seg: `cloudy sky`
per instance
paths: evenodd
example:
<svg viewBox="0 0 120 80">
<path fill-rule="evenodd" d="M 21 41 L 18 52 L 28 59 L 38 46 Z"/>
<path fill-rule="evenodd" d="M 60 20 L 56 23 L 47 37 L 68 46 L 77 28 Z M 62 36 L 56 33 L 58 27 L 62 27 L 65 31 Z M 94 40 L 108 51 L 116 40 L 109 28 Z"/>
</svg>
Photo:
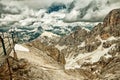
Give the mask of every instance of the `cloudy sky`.
<svg viewBox="0 0 120 80">
<path fill-rule="evenodd" d="M 113 9 L 120 8 L 120 0 L 76 0 L 74 3 L 74 7 L 69 14 L 66 15 L 65 19 L 68 21 L 89 21 L 87 22 L 91 21 L 92 22 L 96 21 L 100 22 L 98 21 L 103 21 L 103 18 Z M 70 16 L 71 15 L 73 16 Z"/>
<path fill-rule="evenodd" d="M 32 9 L 36 9 L 45 8 L 49 7 L 52 3 L 56 2 L 65 3 L 66 6 L 70 8 L 71 8 L 70 11 L 67 12 L 65 17 L 64 20 L 64 21 L 68 22 L 81 21 L 85 22 L 83 21 L 90 22 L 101 22 L 105 16 L 110 11 L 113 9 L 118 8 L 120 8 L 120 0 L 1 0 L 1 3 L 7 5 L 13 5 L 18 6 L 22 8 L 22 6 L 26 6 Z M 71 4 L 72 6 L 69 5 Z"/>
<path fill-rule="evenodd" d="M 45 8 L 49 6 L 53 3 L 56 2 L 65 3 L 66 4 L 73 1 L 74 0 L 1 0 L 2 3 L 10 5 L 25 5 L 31 8 L 35 8 L 33 9 L 38 8 Z"/>
</svg>

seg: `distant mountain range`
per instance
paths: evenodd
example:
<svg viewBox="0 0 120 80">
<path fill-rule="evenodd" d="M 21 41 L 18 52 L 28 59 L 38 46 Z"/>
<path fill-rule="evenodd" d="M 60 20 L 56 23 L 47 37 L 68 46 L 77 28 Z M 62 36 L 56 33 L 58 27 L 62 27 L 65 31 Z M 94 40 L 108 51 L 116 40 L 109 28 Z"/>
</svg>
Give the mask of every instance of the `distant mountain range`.
<svg viewBox="0 0 120 80">
<path fill-rule="evenodd" d="M 1 3 L 1 9 L 2 11 L 0 13 L 1 13 L 0 24 L 0 31 L 2 32 L 6 32 L 12 30 L 10 29 L 14 29 L 16 32 L 16 34 L 18 34 L 20 42 L 25 42 L 30 41 L 35 39 L 39 36 L 45 31 L 51 32 L 60 36 L 68 35 L 69 33 L 74 32 L 77 28 L 78 27 L 82 27 L 91 30 L 94 25 L 98 23 L 94 22 L 96 23 L 86 22 L 76 22 L 68 23 L 64 22 L 64 18 L 66 15 L 68 8 L 68 6 L 62 3 L 55 3 L 51 4 L 51 6 L 46 9 L 34 10 L 27 7 L 27 8 L 23 6 L 21 9 L 19 6 L 6 5 Z"/>
</svg>

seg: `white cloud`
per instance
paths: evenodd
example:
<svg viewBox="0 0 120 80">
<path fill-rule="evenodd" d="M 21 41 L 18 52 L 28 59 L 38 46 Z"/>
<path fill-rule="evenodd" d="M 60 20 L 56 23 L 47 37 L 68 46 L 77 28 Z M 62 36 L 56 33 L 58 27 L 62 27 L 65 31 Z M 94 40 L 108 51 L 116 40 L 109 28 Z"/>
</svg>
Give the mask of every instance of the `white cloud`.
<svg viewBox="0 0 120 80">
<path fill-rule="evenodd" d="M 44 8 L 49 6 L 53 3 L 56 2 L 65 3 L 65 4 L 74 0 L 2 0 L 1 2 L 5 4 L 12 5 L 22 5 L 27 6 L 31 8 Z"/>
<path fill-rule="evenodd" d="M 118 0 L 76 0 L 74 3 L 75 7 L 71 11 L 70 13 L 66 14 L 66 16 L 64 20 L 67 21 L 90 21 L 95 22 L 93 21 L 97 22 L 98 20 L 98 22 L 103 20 L 106 15 L 113 9 L 118 8 L 120 8 L 120 1 Z M 78 14 L 74 14 L 74 12 L 80 13 Z M 72 15 L 72 17 L 68 17 L 71 16 Z"/>
<path fill-rule="evenodd" d="M 113 9 L 118 8 L 120 8 L 120 0 L 1 0 L 0 2 L 7 5 L 8 7 L 6 10 L 7 10 L 12 13 L 19 13 L 22 8 L 24 9 L 24 6 L 28 7 L 28 11 L 29 11 L 29 7 L 30 8 L 32 9 L 30 10 L 35 9 L 45 8 L 51 5 L 52 3 L 57 2 L 65 3 L 65 4 L 69 3 L 73 1 L 74 5 L 73 9 L 70 9 L 72 10 L 68 13 L 66 15 L 64 19 L 64 21 L 84 21 L 82 22 L 86 21 L 91 22 L 89 21 L 94 22 L 98 22 L 103 20 L 104 18 L 108 13 L 110 11 Z M 12 7 L 14 8 L 9 7 L 10 6 L 13 5 L 18 6 L 16 7 Z M 27 10 L 26 7 L 24 11 Z M 29 13 L 32 14 L 29 12 L 27 13 Z"/>
</svg>

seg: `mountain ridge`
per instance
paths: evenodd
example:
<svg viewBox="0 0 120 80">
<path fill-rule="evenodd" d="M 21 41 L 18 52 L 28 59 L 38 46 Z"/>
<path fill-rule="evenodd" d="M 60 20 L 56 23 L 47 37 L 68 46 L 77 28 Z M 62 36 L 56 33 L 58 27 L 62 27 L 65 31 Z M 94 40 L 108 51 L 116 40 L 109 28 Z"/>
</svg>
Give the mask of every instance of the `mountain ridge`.
<svg viewBox="0 0 120 80">
<path fill-rule="evenodd" d="M 120 18 L 117 16 L 120 16 L 119 12 L 120 10 L 120 9 L 114 9 L 106 16 L 103 23 L 100 23 L 94 27 L 91 31 L 87 31 L 81 28 L 79 28 L 74 32 L 68 35 L 63 37 L 59 40 L 57 44 L 51 44 L 56 47 L 56 49 L 60 50 L 60 54 L 64 54 L 65 60 L 65 71 L 66 71 L 72 75 L 71 69 L 72 70 L 77 74 L 77 72 L 82 72 L 82 76 L 83 75 L 88 74 L 88 76 L 86 75 L 86 79 L 96 80 L 96 79 L 100 80 L 105 78 L 106 80 L 108 77 L 105 76 L 111 75 L 111 77 L 108 78 L 110 79 L 119 79 L 120 70 L 118 69 L 119 65 L 118 65 L 119 61 L 118 60 L 120 59 L 119 56 L 120 52 L 119 48 L 120 48 L 119 44 L 120 44 L 120 23 Z M 117 70 L 119 71 L 114 74 L 112 72 L 115 68 L 116 72 Z M 113 67 L 109 69 L 108 67 L 112 66 L 110 65 L 116 65 L 116 67 Z M 118 62 L 114 62 L 117 60 Z M 110 70 L 111 72 L 107 71 Z M 88 68 L 90 69 L 87 69 Z"/>
</svg>

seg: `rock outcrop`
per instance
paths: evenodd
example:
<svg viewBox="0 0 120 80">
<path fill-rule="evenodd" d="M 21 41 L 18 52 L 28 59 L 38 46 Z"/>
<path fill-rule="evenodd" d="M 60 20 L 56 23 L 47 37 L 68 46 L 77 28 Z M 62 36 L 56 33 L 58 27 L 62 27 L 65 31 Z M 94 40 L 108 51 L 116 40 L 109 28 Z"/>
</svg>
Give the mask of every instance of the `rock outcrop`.
<svg viewBox="0 0 120 80">
<path fill-rule="evenodd" d="M 120 9 L 115 9 L 111 11 L 105 18 L 103 22 L 103 30 L 101 32 L 101 36 L 107 34 L 109 34 L 111 36 L 119 36 L 120 34 L 120 30 L 119 32 L 120 28 Z"/>
<path fill-rule="evenodd" d="M 65 59 L 63 54 L 61 53 L 60 52 L 58 49 L 53 46 L 48 46 L 44 49 L 48 52 L 48 55 L 52 57 L 54 60 L 60 63 L 65 64 Z"/>
<path fill-rule="evenodd" d="M 29 69 L 29 64 L 27 60 L 25 59 L 23 59 L 17 60 L 12 57 L 8 57 L 9 64 L 9 66 L 7 61 L 5 61 L 5 62 L 0 68 L 0 80 L 10 80 L 10 77 L 15 80 L 29 80 L 27 79 L 27 75 L 29 71 L 28 67 Z M 10 72 L 8 66 L 10 67 L 11 73 Z"/>
<path fill-rule="evenodd" d="M 109 26 L 117 27 L 115 26 L 120 25 L 120 9 L 115 9 L 111 11 L 105 18 L 103 22 L 103 26 L 105 27 L 109 27 L 107 26 L 111 27 Z"/>
<path fill-rule="evenodd" d="M 72 33 L 66 37 L 65 37 L 62 39 L 60 39 L 65 41 L 59 41 L 61 42 L 65 42 L 62 44 L 67 45 L 73 45 L 71 46 L 66 46 L 68 47 L 60 51 L 65 55 L 66 60 L 68 60 L 69 61 L 65 63 L 73 68 L 74 65 L 76 65 L 76 66 L 80 65 L 81 66 L 80 69 L 82 70 L 80 70 L 77 68 L 74 69 L 75 72 L 77 72 L 77 71 L 83 74 L 90 74 L 93 76 L 89 76 L 85 75 L 86 79 L 92 80 L 96 79 L 94 80 L 119 80 L 120 76 L 120 71 L 119 67 L 120 59 L 119 61 L 120 51 L 120 9 L 114 9 L 106 16 L 103 22 L 104 23 L 100 23 L 96 26 L 89 32 L 78 30 L 77 31 L 73 33 Z M 93 57 L 95 58 L 93 59 L 97 59 L 95 57 L 99 56 L 100 55 L 100 59 L 96 62 L 90 62 L 90 59 L 91 61 Z M 74 63 L 70 63 L 69 60 L 73 60 L 74 62 Z M 105 53 L 106 54 L 102 55 L 104 52 L 101 52 L 105 50 Z M 96 55 L 97 56 L 93 56 L 97 53 L 100 53 Z M 86 57 L 87 54 L 91 54 L 87 56 Z M 71 36 L 74 35 L 75 35 L 75 37 Z M 68 72 L 70 71 L 72 70 L 68 70 Z M 78 33 L 76 35 L 76 32 Z M 83 56 L 85 56 L 85 57 L 81 57 Z M 84 46 L 83 44 L 84 42 Z"/>
<path fill-rule="evenodd" d="M 83 41 L 84 41 L 87 35 L 88 35 L 88 31 L 84 30 L 86 29 L 79 28 L 79 29 L 72 33 L 60 39 L 58 43 L 60 43 L 58 44 L 62 46 L 63 45 L 71 46 L 75 46 L 79 44 Z"/>
<path fill-rule="evenodd" d="M 56 46 L 44 44 L 45 42 L 42 43 L 40 39 L 37 39 L 31 42 L 32 43 L 27 43 L 26 45 L 37 48 L 38 49 L 42 51 L 47 54 L 47 55 L 51 57 L 56 61 L 62 64 L 65 64 L 65 60 L 64 55 L 59 51 L 60 50 L 55 47 Z"/>
</svg>

